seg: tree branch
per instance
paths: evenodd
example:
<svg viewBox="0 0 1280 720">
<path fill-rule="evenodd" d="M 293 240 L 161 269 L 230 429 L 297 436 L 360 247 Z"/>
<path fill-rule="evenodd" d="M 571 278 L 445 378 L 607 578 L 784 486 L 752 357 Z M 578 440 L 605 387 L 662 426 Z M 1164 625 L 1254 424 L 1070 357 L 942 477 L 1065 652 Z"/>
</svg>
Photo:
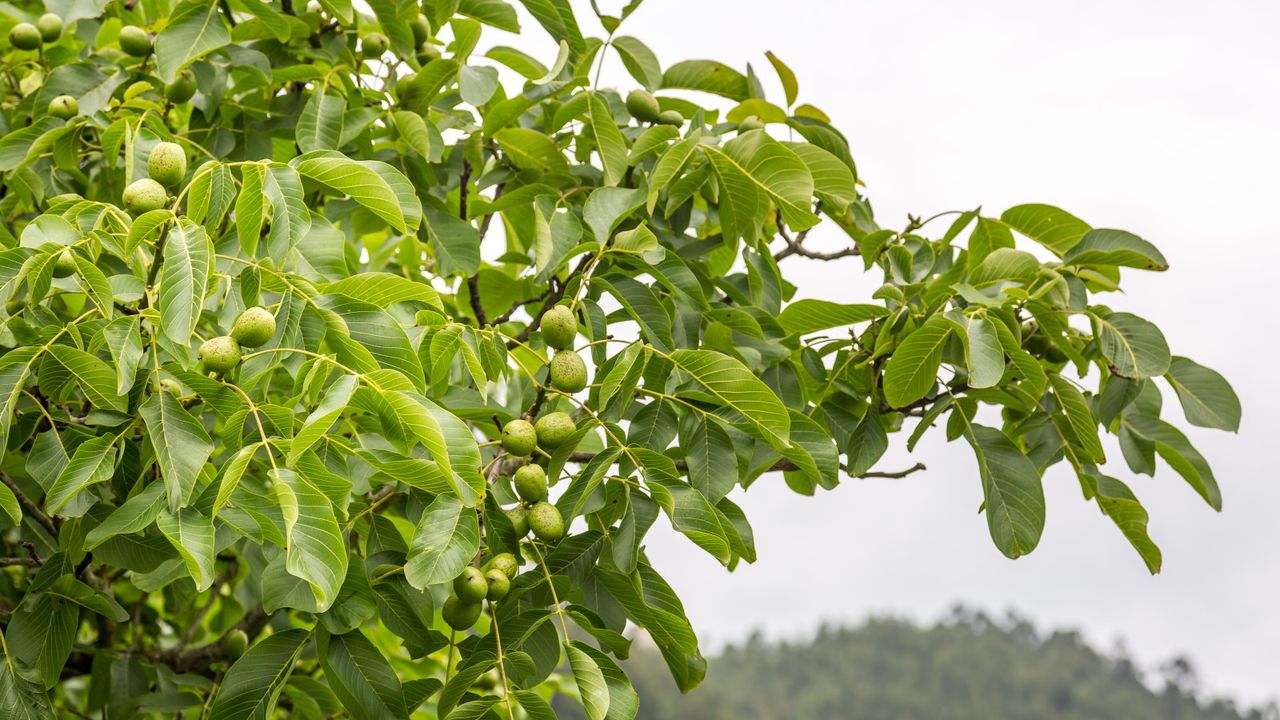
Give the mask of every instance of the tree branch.
<svg viewBox="0 0 1280 720">
<path fill-rule="evenodd" d="M 786 247 L 773 255 L 775 262 L 794 255 L 810 259 L 826 261 L 839 259 L 844 257 L 860 255 L 860 249 L 855 245 L 840 251 L 825 253 L 808 250 L 803 245 L 808 235 L 810 228 L 803 230 L 793 239 L 786 229 L 780 210 L 775 210 L 776 223 L 779 236 L 786 242 Z M 817 203 L 814 209 L 815 214 L 821 209 L 821 204 Z"/>
<path fill-rule="evenodd" d="M 916 472 L 922 471 L 927 469 L 923 463 L 917 463 L 910 467 L 899 471 L 871 471 L 851 476 L 859 479 L 876 478 L 900 479 Z M 593 452 L 572 452 L 567 460 L 574 463 L 581 464 L 589 463 L 597 454 Z M 773 464 L 767 471 L 791 471 L 800 469 L 788 459 L 781 459 Z M 675 460 L 676 469 L 687 470 L 688 466 L 685 460 Z M 516 459 L 520 464 L 524 459 Z"/>
</svg>

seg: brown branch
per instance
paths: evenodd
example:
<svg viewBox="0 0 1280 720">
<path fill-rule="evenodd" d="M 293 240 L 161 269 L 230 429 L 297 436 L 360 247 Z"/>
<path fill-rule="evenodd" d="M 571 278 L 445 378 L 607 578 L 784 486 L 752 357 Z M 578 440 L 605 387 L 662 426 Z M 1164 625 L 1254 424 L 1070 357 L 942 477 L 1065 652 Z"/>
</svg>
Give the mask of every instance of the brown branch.
<svg viewBox="0 0 1280 720">
<path fill-rule="evenodd" d="M 13 493 L 26 512 L 47 529 L 52 535 L 56 536 L 58 532 L 57 526 L 54 522 L 35 502 L 30 499 L 7 473 L 0 473 L 0 479 Z"/>
<path fill-rule="evenodd" d="M 807 228 L 801 231 L 793 238 L 788 233 L 780 210 L 775 210 L 775 217 L 778 233 L 787 246 L 773 255 L 775 262 L 793 255 L 815 260 L 828 261 L 839 259 L 844 257 L 860 255 L 860 249 L 855 245 L 843 250 L 827 253 L 812 251 L 804 247 L 804 243 L 811 228 Z M 815 214 L 819 212 L 822 204 L 816 203 L 814 210 Z"/>
<path fill-rule="evenodd" d="M 42 565 L 41 561 L 35 558 L 17 557 L 0 557 L 0 567 L 9 566 L 17 566 L 38 567 Z"/>
<path fill-rule="evenodd" d="M 916 463 L 915 465 L 900 471 L 871 471 L 851 476 L 859 479 L 872 478 L 885 478 L 896 479 L 905 477 L 913 473 L 927 469 L 923 463 Z M 589 463 L 597 454 L 593 452 L 572 452 L 567 461 L 579 464 Z M 780 459 L 771 466 L 767 471 L 791 471 L 800 469 L 788 459 Z M 687 461 L 677 459 L 675 463 L 677 470 L 688 470 Z"/>
</svg>

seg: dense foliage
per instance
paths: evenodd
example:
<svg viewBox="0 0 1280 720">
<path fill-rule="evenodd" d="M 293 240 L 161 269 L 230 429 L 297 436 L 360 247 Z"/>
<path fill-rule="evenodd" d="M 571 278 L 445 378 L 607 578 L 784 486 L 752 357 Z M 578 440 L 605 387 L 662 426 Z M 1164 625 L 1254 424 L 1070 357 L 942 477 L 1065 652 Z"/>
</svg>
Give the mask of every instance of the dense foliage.
<svg viewBox="0 0 1280 720">
<path fill-rule="evenodd" d="M 874 619 L 857 628 L 822 628 L 812 640 L 792 643 L 768 642 L 756 636 L 713 657 L 707 679 L 697 692 L 682 696 L 671 683 L 658 653 L 638 647 L 624 666 L 643 700 L 638 720 L 717 720 L 802 718 L 856 720 L 1015 720 L 1090 720 L 1098 718 L 1124 718 L 1128 720 L 1276 720 L 1280 715 L 1275 705 L 1246 710 L 1227 699 L 1208 697 L 1199 689 L 1195 669 L 1184 657 L 1164 662 L 1157 673 L 1143 673 L 1124 652 L 1099 653 L 1074 632 L 1039 633 L 1028 621 L 1015 617 L 997 619 L 959 609 L 944 621 L 925 629 L 897 619 Z M 582 717 L 572 705 L 564 703 L 562 718 Z"/>
<path fill-rule="evenodd" d="M 729 568 L 755 557 L 751 527 L 731 496 L 772 470 L 802 494 L 854 477 L 907 473 L 874 469 L 894 432 L 910 429 L 909 448 L 933 425 L 974 448 L 975 492 L 998 550 L 1014 558 L 1034 550 L 1044 525 L 1043 470 L 1063 460 L 1154 572 L 1161 562 L 1142 507 L 1126 484 L 1101 470 L 1110 433 L 1133 472 L 1153 474 L 1159 456 L 1215 509 L 1221 497 L 1209 465 L 1162 415 L 1164 378 L 1191 424 L 1235 430 L 1240 406 L 1221 376 L 1171 352 L 1154 324 L 1095 299 L 1118 289 L 1122 268 L 1165 269 L 1154 246 L 1127 232 L 1096 228 L 1051 205 L 1021 205 L 992 218 L 972 209 L 881 229 L 861 191 L 848 142 L 815 105 L 799 104 L 797 78 L 770 53 L 784 97 L 768 101 L 756 72 L 698 59 L 663 67 L 642 41 L 616 32 L 640 0 L 596 18 L 605 38 L 587 37 L 565 0 L 497 0 L 370 0 L 368 16 L 347 0 L 117 0 L 20 0 L 0 7 L 3 46 L 0 230 L 0 446 L 3 450 L 0 716 L 270 717 L 283 707 L 298 717 L 552 717 L 551 694 L 577 696 L 592 719 L 634 717 L 639 700 L 615 660 L 628 654 L 627 622 L 651 633 L 681 690 L 699 685 L 707 666 L 679 600 L 644 553 L 644 537 L 659 516 Z M 799 298 L 780 268 L 807 257 L 883 275 L 884 284 L 865 305 Z M 520 19 L 554 38 L 545 59 L 499 44 L 480 46 L 482 33 L 521 32 Z M 805 243 L 822 217 L 847 234 L 846 248 L 824 255 Z M 620 60 L 636 85 L 619 90 L 599 86 L 601 64 Z"/>
</svg>

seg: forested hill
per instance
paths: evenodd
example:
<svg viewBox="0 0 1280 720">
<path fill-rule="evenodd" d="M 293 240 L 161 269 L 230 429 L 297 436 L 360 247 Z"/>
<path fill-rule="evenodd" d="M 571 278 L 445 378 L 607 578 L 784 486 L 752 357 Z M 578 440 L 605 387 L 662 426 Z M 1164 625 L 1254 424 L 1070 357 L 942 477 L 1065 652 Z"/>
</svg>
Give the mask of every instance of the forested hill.
<svg viewBox="0 0 1280 720">
<path fill-rule="evenodd" d="M 1014 618 L 996 621 L 976 612 L 958 611 L 945 621 L 926 629 L 898 620 L 874 620 L 854 629 L 823 628 L 810 643 L 771 643 L 754 638 L 711 659 L 706 683 L 686 697 L 679 695 L 659 655 L 638 642 L 626 667 L 643 699 L 638 720 L 1019 720 L 1270 720 L 1280 717 L 1274 708 L 1244 710 L 1225 700 L 1203 698 L 1196 690 L 1195 670 L 1184 658 L 1169 662 L 1157 673 L 1145 678 L 1123 655 L 1099 653 L 1073 632 L 1038 633 L 1028 622 Z"/>
</svg>

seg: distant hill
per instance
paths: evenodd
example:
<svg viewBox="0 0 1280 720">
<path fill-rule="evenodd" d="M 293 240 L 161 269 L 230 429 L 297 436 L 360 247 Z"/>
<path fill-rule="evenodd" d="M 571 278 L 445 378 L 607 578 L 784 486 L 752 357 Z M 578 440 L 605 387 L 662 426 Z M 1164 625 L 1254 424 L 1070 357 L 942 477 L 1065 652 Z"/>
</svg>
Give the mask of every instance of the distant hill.
<svg viewBox="0 0 1280 720">
<path fill-rule="evenodd" d="M 639 640 L 625 668 L 635 683 L 642 700 L 639 720 L 1280 720 L 1276 707 L 1242 710 L 1226 699 L 1206 699 L 1198 692 L 1194 668 L 1185 658 L 1166 663 L 1157 679 L 1143 678 L 1133 663 L 1121 655 L 1099 653 L 1074 632 L 1039 633 L 1029 622 L 1013 617 L 997 621 L 981 613 L 957 609 L 948 619 L 927 629 L 896 619 L 874 619 L 857 628 L 822 628 L 809 643 L 771 643 L 755 637 L 710 659 L 710 671 L 704 685 L 683 697 L 671 681 L 660 656 Z M 564 718 L 574 718 L 568 702 L 556 702 Z"/>
</svg>

